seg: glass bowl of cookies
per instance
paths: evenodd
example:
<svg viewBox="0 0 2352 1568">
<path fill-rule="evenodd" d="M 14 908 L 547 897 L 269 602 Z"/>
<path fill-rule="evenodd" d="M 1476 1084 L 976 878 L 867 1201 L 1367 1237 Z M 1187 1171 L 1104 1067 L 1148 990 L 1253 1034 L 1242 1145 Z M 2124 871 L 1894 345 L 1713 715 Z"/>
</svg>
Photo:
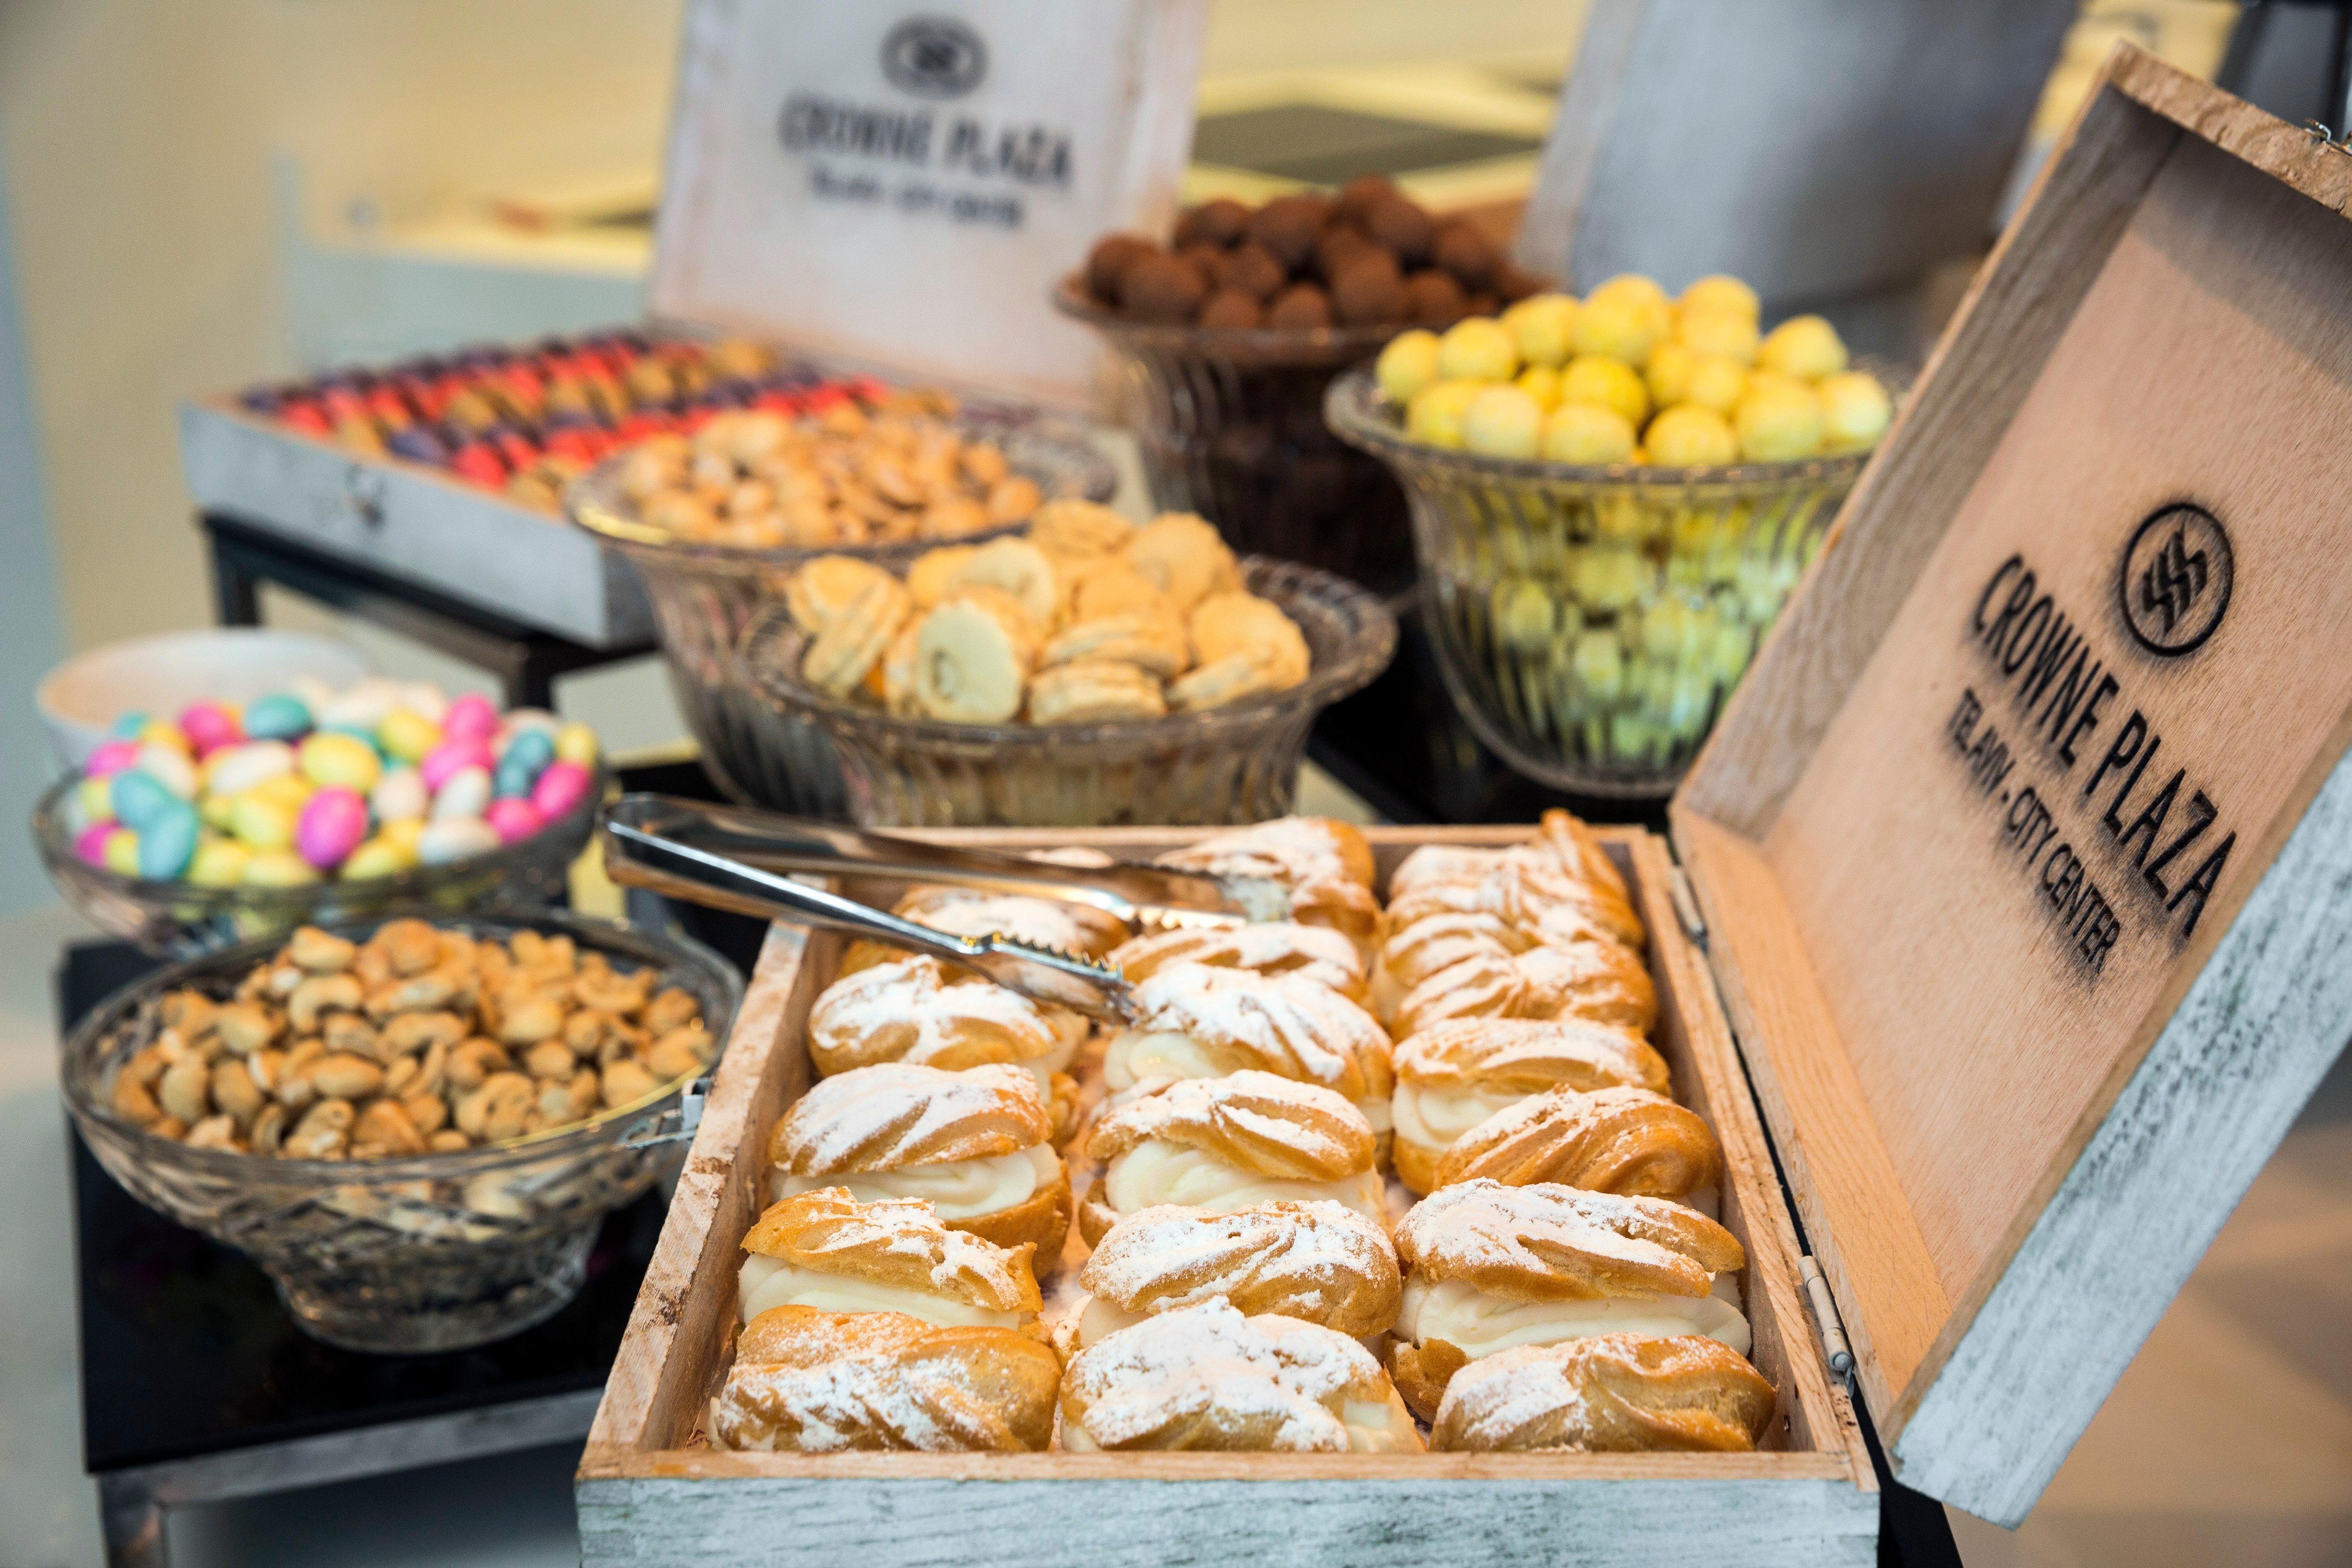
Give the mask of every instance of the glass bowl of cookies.
<svg viewBox="0 0 2352 1568">
<path fill-rule="evenodd" d="M 1351 372 L 1331 384 L 1325 412 L 1338 436 L 1388 463 L 1410 496 L 1423 585 L 1423 610 L 1450 693 L 1474 730 L 1517 770 L 1554 787 L 1596 796 L 1663 799 L 1695 756 L 1892 418 L 1894 373 L 1853 363 L 1825 320 L 1801 316 L 1759 334 L 1752 293 L 1731 279 L 1703 279 L 1675 302 L 1644 278 L 1604 283 L 1583 300 L 1539 295 L 1501 315 L 1396 339 L 1373 368 Z"/>
<path fill-rule="evenodd" d="M 646 585 L 676 695 L 714 782 L 740 803 L 808 815 L 842 815 L 842 773 L 821 732 L 752 700 L 734 660 L 743 630 L 794 569 L 817 554 L 842 553 L 899 569 L 942 542 L 985 539 L 1021 527 L 1045 500 L 1070 498 L 1106 501 L 1117 488 L 1116 470 L 1075 424 L 1014 406 L 957 402 L 940 393 L 873 389 L 866 398 L 840 395 L 793 417 L 761 409 L 720 412 L 689 434 L 660 436 L 614 456 L 572 486 L 566 500 L 570 517 L 635 568 Z"/>
<path fill-rule="evenodd" d="M 1139 527 L 1104 507 L 1063 501 L 1044 507 L 1026 535 L 929 552 L 899 577 L 869 563 L 836 557 L 808 563 L 747 632 L 740 658 L 758 692 L 783 716 L 821 728 L 840 757 L 853 819 L 868 826 L 1089 826 L 1130 823 L 1216 824 L 1261 820 L 1288 810 L 1308 727 L 1321 709 L 1369 683 L 1393 654 L 1395 618 L 1374 595 L 1321 570 L 1258 557 L 1236 557 L 1202 519 L 1170 513 Z"/>
<path fill-rule="evenodd" d="M 142 980 L 93 1012 L 66 1043 L 61 1081 L 68 1110 L 94 1157 L 139 1202 L 255 1259 L 306 1332 L 345 1348 L 395 1354 L 456 1350 L 502 1338 L 552 1316 L 578 1291 L 599 1221 L 677 1167 L 681 1100 L 713 1061 L 740 997 L 741 981 L 717 953 L 680 937 L 549 911 L 523 916 L 399 917 L 320 927 L 217 950 Z"/>
</svg>

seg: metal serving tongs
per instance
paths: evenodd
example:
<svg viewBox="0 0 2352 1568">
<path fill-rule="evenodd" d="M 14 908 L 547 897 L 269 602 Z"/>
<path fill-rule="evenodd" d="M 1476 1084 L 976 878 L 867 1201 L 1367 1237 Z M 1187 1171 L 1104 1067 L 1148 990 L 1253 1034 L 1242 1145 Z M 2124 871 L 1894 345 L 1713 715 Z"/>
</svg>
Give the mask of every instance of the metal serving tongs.
<svg viewBox="0 0 2352 1568">
<path fill-rule="evenodd" d="M 1116 1023 L 1127 1017 L 1129 987 L 1118 973 L 1086 959 L 998 936 L 970 938 L 942 931 L 790 879 L 785 873 L 915 880 L 1026 893 L 1091 904 L 1139 925 L 1233 923 L 1251 917 L 1246 879 L 1197 876 L 1146 867 L 1076 868 L 880 835 L 774 815 L 642 794 L 623 796 L 602 819 L 605 870 L 614 881 L 733 912 L 844 930 L 967 967 L 1020 994 Z"/>
</svg>

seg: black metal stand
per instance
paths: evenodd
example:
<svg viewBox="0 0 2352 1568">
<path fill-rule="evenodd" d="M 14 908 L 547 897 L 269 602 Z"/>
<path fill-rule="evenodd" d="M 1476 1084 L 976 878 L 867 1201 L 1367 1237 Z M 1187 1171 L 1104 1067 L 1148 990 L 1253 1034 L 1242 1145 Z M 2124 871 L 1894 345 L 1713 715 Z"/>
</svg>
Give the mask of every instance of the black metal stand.
<svg viewBox="0 0 2352 1568">
<path fill-rule="evenodd" d="M 655 650 L 651 642 L 598 649 L 531 627 L 429 587 L 299 544 L 226 514 L 199 511 L 197 521 L 207 540 L 212 561 L 216 616 L 221 626 L 261 626 L 259 586 L 268 582 L 392 630 L 496 675 L 507 706 L 551 707 L 554 679 L 567 674 L 643 656 Z"/>
</svg>

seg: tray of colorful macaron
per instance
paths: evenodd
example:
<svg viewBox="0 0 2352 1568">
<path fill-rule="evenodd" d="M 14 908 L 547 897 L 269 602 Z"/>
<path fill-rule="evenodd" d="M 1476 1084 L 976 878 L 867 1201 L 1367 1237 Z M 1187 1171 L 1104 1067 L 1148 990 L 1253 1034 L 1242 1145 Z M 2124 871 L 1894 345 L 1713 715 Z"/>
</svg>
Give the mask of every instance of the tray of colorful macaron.
<svg viewBox="0 0 2352 1568">
<path fill-rule="evenodd" d="M 34 835 L 47 870 L 68 899 L 100 927 L 156 951 L 186 951 L 415 902 L 449 910 L 547 903 L 562 892 L 604 786 L 594 731 L 541 710 L 500 710 L 479 693 L 448 697 L 432 684 L 369 678 L 338 692 L 311 680 L 244 704 L 201 700 L 169 717 L 126 713 L 88 760 L 46 792 L 34 812 Z"/>
</svg>

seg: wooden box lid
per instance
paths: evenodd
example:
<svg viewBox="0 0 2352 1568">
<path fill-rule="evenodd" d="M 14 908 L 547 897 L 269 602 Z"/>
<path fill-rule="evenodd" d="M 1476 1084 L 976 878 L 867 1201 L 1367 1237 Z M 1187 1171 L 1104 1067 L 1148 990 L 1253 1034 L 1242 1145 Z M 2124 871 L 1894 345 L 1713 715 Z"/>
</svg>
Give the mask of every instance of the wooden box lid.
<svg viewBox="0 0 2352 1568">
<path fill-rule="evenodd" d="M 2352 538 L 2336 516 L 2352 471 L 2352 154 L 2123 47 L 1980 275 L 1790 606 L 1673 804 L 1673 833 L 1709 933 L 1710 954 L 1811 1243 L 1856 1351 L 1860 1389 L 1905 1483 L 2003 1524 L 2023 1518 L 2352 1029 Z"/>
</svg>

